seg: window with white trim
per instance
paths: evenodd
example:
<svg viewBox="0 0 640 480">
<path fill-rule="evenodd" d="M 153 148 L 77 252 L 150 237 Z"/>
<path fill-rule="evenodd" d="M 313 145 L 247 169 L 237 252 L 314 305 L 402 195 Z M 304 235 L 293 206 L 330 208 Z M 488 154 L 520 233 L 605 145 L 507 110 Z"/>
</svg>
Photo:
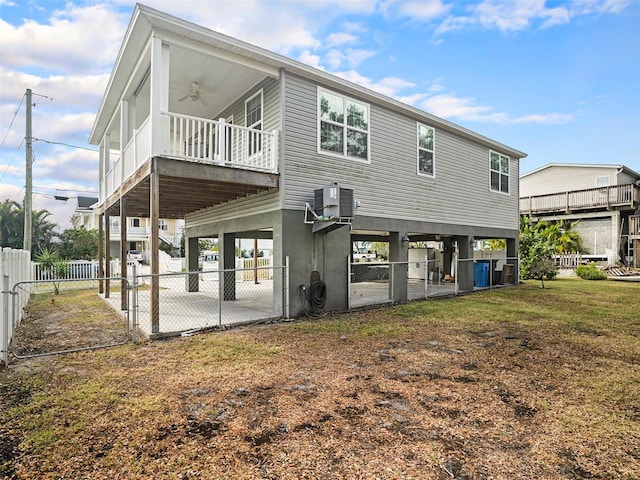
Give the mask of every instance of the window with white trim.
<svg viewBox="0 0 640 480">
<path fill-rule="evenodd" d="M 245 101 L 245 123 L 246 127 L 256 130 L 263 130 L 263 91 L 261 90 Z M 262 147 L 262 135 L 257 132 L 249 132 L 249 155 L 255 154 L 261 151 Z"/>
<path fill-rule="evenodd" d="M 610 177 L 608 176 L 599 176 L 597 177 L 596 178 L 596 186 L 597 188 L 601 187 L 605 187 L 610 185 Z"/>
<path fill-rule="evenodd" d="M 342 95 L 318 88 L 318 152 L 331 153 L 355 159 L 369 161 L 369 105 L 348 98 Z"/>
<path fill-rule="evenodd" d="M 417 124 L 417 173 L 420 175 L 435 177 L 435 129 L 431 127 L 421 124 Z"/>
<path fill-rule="evenodd" d="M 509 180 L 510 176 L 509 171 L 509 164 L 510 160 L 509 157 L 503 155 L 496 152 L 490 151 L 490 190 L 503 193 L 509 193 Z"/>
<path fill-rule="evenodd" d="M 168 231 L 168 221 L 165 219 L 159 219 L 159 230 L 164 231 Z"/>
</svg>

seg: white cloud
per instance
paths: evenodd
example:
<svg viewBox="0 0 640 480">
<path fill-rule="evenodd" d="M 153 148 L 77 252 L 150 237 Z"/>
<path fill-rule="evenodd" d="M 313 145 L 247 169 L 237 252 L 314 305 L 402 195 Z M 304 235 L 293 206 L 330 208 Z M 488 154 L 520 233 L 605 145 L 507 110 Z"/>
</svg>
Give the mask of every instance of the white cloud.
<svg viewBox="0 0 640 480">
<path fill-rule="evenodd" d="M 496 29 L 502 31 L 520 31 L 537 26 L 542 29 L 569 23 L 575 17 L 581 15 L 611 13 L 620 13 L 631 3 L 627 0 L 575 0 L 566 4 L 552 7 L 547 6 L 546 0 L 522 0 L 514 1 L 492 0 L 484 0 L 477 5 L 468 7 L 470 15 L 452 15 L 446 18 L 436 30 L 436 35 L 477 25 L 487 29 Z"/>
<path fill-rule="evenodd" d="M 569 114 L 553 113 L 548 114 L 533 114 L 527 115 L 513 119 L 510 123 L 517 124 L 526 123 L 549 124 L 559 124 L 566 123 L 570 122 L 573 118 L 573 116 Z"/>
<path fill-rule="evenodd" d="M 0 19 L 0 41 L 3 47 L 3 66 L 8 67 L 33 68 L 37 65 L 39 69 L 44 69 L 54 72 L 95 72 L 96 68 L 106 68 L 111 66 L 125 31 L 128 16 L 115 12 L 106 4 L 98 4 L 86 7 L 79 7 L 69 4 L 67 10 L 54 12 L 47 24 L 40 24 L 32 20 L 25 20 L 20 26 L 14 26 Z M 98 25 L 95 19 L 100 19 Z"/>
<path fill-rule="evenodd" d="M 351 34 L 344 32 L 336 32 L 327 36 L 325 43 L 327 47 L 333 47 L 351 43 L 355 42 L 357 39 L 357 37 Z"/>
<path fill-rule="evenodd" d="M 509 114 L 505 112 L 499 112 L 493 107 L 478 104 L 474 98 L 470 97 L 458 97 L 453 94 L 439 94 L 441 95 L 430 96 L 422 100 L 418 100 L 420 108 L 441 118 L 454 118 L 459 120 L 486 123 L 511 124 L 555 124 L 568 123 L 573 119 L 573 115 L 560 113 L 538 114 L 529 114 L 514 118 Z"/>
<path fill-rule="evenodd" d="M 508 117 L 506 113 L 495 112 L 493 107 L 477 105 L 474 98 L 468 97 L 464 98 L 449 94 L 439 94 L 426 99 L 419 105 L 428 112 L 443 118 L 456 118 L 461 120 L 485 122 L 496 123 L 503 123 L 507 121 Z"/>
<path fill-rule="evenodd" d="M 316 68 L 324 70 L 320 63 L 320 56 L 313 54 L 308 50 L 303 50 L 297 59 L 301 62 Z"/>
<path fill-rule="evenodd" d="M 442 16 L 449 12 L 452 8 L 454 4 L 446 4 L 441 1 L 443 0 L 422 0 L 420 1 L 413 1 L 399 2 L 398 7 L 399 13 L 404 16 L 410 17 L 413 19 L 424 20 L 428 20 Z"/>
</svg>

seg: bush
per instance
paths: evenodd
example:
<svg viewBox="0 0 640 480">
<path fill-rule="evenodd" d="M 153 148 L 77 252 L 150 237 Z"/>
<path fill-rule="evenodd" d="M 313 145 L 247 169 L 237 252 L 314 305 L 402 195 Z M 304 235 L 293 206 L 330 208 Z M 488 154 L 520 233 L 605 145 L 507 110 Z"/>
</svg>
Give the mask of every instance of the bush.
<svg viewBox="0 0 640 480">
<path fill-rule="evenodd" d="M 602 280 L 607 279 L 606 273 L 596 268 L 596 264 L 593 262 L 587 265 L 582 265 L 578 266 L 575 270 L 576 275 L 583 279 L 588 280 Z"/>
</svg>

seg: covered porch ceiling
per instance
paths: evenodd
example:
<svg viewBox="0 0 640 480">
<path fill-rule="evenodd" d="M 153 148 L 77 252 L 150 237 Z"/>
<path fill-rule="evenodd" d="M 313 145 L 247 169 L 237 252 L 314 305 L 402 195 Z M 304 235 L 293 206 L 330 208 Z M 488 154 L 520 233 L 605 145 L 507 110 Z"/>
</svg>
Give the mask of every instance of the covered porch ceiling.
<svg viewBox="0 0 640 480">
<path fill-rule="evenodd" d="M 164 158 L 148 159 L 135 174 L 123 183 L 119 190 L 101 205 L 99 213 L 105 213 L 110 216 L 120 216 L 121 198 L 125 197 L 127 202 L 126 213 L 127 217 L 149 217 L 151 212 L 150 195 L 152 170 L 157 171 L 159 180 L 159 218 L 183 219 L 186 214 L 264 191 L 278 188 L 279 179 L 277 174 L 252 171 Z"/>
<path fill-rule="evenodd" d="M 224 110 L 253 87 L 267 77 L 278 78 L 279 72 L 272 67 L 259 64 L 210 47 L 207 51 L 178 43 L 169 43 L 168 98 L 168 112 L 208 119 L 218 119 Z M 151 93 L 150 84 L 150 74 L 151 56 L 148 50 L 144 54 L 139 66 L 134 73 L 124 96 L 135 104 L 136 113 L 135 128 L 139 126 L 149 114 Z M 109 125 L 108 131 L 112 148 L 121 149 L 120 134 L 120 125 L 117 114 Z M 197 85 L 198 97 L 191 96 L 194 81 Z"/>
</svg>

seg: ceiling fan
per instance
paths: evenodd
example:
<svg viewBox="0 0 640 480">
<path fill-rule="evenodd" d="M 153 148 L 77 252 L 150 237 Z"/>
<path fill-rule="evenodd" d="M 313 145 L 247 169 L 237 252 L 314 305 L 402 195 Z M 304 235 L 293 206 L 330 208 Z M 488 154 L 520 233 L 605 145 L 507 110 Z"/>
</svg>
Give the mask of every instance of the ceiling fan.
<svg viewBox="0 0 640 480">
<path fill-rule="evenodd" d="M 190 91 L 184 96 L 178 99 L 179 102 L 181 102 L 190 97 L 192 101 L 200 101 L 203 105 L 208 106 L 208 103 L 200 91 L 198 82 L 192 82 Z"/>
</svg>

